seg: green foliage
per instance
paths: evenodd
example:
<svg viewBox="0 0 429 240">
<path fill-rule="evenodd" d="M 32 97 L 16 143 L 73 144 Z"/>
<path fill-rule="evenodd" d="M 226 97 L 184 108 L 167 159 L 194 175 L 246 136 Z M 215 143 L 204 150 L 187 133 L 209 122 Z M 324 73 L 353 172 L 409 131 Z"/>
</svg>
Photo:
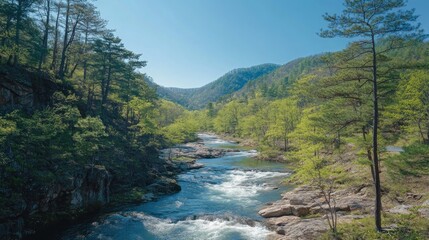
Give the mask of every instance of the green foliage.
<svg viewBox="0 0 429 240">
<path fill-rule="evenodd" d="M 197 132 L 199 128 L 199 124 L 193 113 L 189 113 L 185 114 L 179 118 L 173 123 L 163 129 L 165 137 L 172 143 L 175 144 L 192 141 L 196 139 L 196 132 Z"/>
<path fill-rule="evenodd" d="M 233 135 L 237 133 L 238 129 L 238 125 L 241 119 L 241 112 L 243 104 L 236 101 L 232 101 L 228 103 L 218 112 L 218 113 L 214 121 L 214 125 L 215 129 L 219 132 L 226 133 Z"/>
<path fill-rule="evenodd" d="M 429 176 L 429 146 L 424 144 L 412 144 L 412 145 L 405 147 L 403 152 L 399 154 L 388 157 L 385 162 L 389 175 L 394 179 L 403 179 L 408 176 L 421 177 L 425 176 Z"/>
<path fill-rule="evenodd" d="M 404 75 L 403 75 L 397 91 L 397 100 L 396 104 L 392 106 L 392 111 L 393 115 L 391 115 L 394 120 L 403 121 L 403 126 L 401 127 L 415 139 L 419 139 L 423 142 L 429 142 L 429 73 L 426 71 L 415 71 Z"/>
<path fill-rule="evenodd" d="M 93 160 L 94 158 L 98 158 L 99 152 L 105 143 L 105 138 L 107 135 L 105 131 L 105 127 L 102 122 L 99 118 L 91 117 L 87 117 L 78 120 L 75 126 L 76 130 L 73 135 L 73 139 L 75 143 L 76 147 L 76 151 L 78 155 L 84 159 L 89 159 Z"/>
<path fill-rule="evenodd" d="M 218 79 L 202 87 L 189 89 L 167 88 L 156 86 L 161 97 L 180 104 L 191 109 L 201 109 L 207 106 L 211 102 L 216 102 L 241 89 L 249 82 L 275 71 L 278 67 L 278 65 L 272 64 L 264 64 L 256 66 L 248 68 L 234 69 Z"/>
<path fill-rule="evenodd" d="M 375 232 L 373 224 L 373 219 L 368 217 L 348 223 L 339 224 L 338 229 L 340 239 L 349 240 L 379 239 L 388 240 L 405 239 L 422 240 L 428 238 L 429 226 L 428 221 L 416 214 L 406 215 L 397 215 L 385 214 L 383 219 L 385 222 L 386 226 L 392 226 L 392 228 L 383 232 Z M 331 239 L 329 235 L 325 234 L 321 239 Z"/>
</svg>

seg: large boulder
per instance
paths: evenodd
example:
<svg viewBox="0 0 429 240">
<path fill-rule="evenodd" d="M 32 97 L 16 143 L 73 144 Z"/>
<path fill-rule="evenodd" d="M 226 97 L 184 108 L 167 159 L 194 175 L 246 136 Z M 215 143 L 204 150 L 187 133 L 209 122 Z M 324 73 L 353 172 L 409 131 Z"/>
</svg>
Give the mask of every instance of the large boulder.
<svg viewBox="0 0 429 240">
<path fill-rule="evenodd" d="M 293 213 L 293 208 L 289 205 L 274 205 L 263 209 L 258 212 L 261 216 L 266 218 L 277 217 L 285 216 L 294 214 Z"/>
<path fill-rule="evenodd" d="M 307 240 L 318 239 L 322 233 L 326 232 L 329 228 L 328 222 L 324 219 L 318 218 L 307 219 L 293 218 L 283 219 L 284 222 L 280 225 L 273 229 L 276 233 L 269 236 L 268 239 L 273 240 Z"/>
</svg>

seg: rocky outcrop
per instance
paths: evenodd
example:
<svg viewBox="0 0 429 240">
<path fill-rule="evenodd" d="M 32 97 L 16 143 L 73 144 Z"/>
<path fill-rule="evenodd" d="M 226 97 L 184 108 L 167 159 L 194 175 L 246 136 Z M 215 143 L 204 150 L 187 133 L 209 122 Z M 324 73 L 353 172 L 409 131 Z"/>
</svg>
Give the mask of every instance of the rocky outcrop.
<svg viewBox="0 0 429 240">
<path fill-rule="evenodd" d="M 180 185 L 179 185 L 175 179 L 173 179 L 165 177 L 158 178 L 155 182 L 150 185 L 146 187 L 147 190 L 156 196 L 159 195 L 175 193 L 180 191 L 181 189 Z"/>
<path fill-rule="evenodd" d="M 281 239 L 285 240 L 294 239 L 316 239 L 320 234 L 329 230 L 329 226 L 323 215 L 330 209 L 325 201 L 321 192 L 308 186 L 303 186 L 297 188 L 292 191 L 284 193 L 281 200 L 269 204 L 259 211 L 260 216 L 267 218 L 267 226 L 277 233 L 272 235 L 268 239 Z M 350 215 L 350 211 L 358 211 L 362 214 L 370 212 L 373 206 L 373 200 L 367 197 L 363 188 L 356 192 L 350 189 L 337 191 L 332 194 L 336 203 L 334 207 L 337 213 L 339 222 L 349 221 L 353 219 L 362 217 L 362 215 Z"/>
<path fill-rule="evenodd" d="M 405 204 L 398 205 L 388 210 L 388 212 L 395 214 L 402 214 L 406 215 L 411 214 L 413 213 L 412 209 L 413 209 L 417 210 L 417 214 L 424 218 L 428 218 L 429 220 L 429 200 L 427 200 L 420 205 L 403 205 Z"/>
<path fill-rule="evenodd" d="M 107 170 L 103 166 L 99 166 L 86 166 L 83 178 L 76 178 L 73 184 L 74 189 L 71 193 L 71 197 L 70 204 L 71 208 L 80 208 L 93 205 L 99 204 L 104 205 L 109 202 L 110 193 L 109 195 L 111 178 Z"/>
<path fill-rule="evenodd" d="M 213 158 L 221 157 L 228 151 L 235 151 L 233 150 L 217 149 L 206 147 L 204 144 L 196 142 L 198 143 L 190 143 L 179 145 L 175 147 L 161 150 L 160 158 L 166 160 L 173 160 L 182 158 L 187 159 Z"/>
<path fill-rule="evenodd" d="M 53 82 L 51 77 L 45 74 L 40 75 L 40 73 L 32 72 L 26 69 L 17 67 L 13 67 L 2 65 L 0 68 L 0 108 L 9 107 L 20 106 L 24 108 L 30 108 L 40 106 L 46 106 L 49 102 L 52 94 L 60 88 L 57 84 Z"/>
<path fill-rule="evenodd" d="M 328 230 L 329 228 L 328 224 L 325 219 L 320 218 L 304 219 L 294 216 L 284 216 L 279 218 L 269 219 L 268 222 L 271 227 L 276 233 L 269 236 L 268 239 L 275 240 L 293 240 L 297 239 L 299 240 L 315 239 Z"/>
<path fill-rule="evenodd" d="M 199 163 L 197 163 L 195 159 L 191 159 L 187 160 L 184 160 L 174 161 L 174 165 L 175 163 L 178 171 L 178 172 L 182 172 L 190 170 L 195 169 L 203 168 L 204 166 L 203 164 Z"/>
<path fill-rule="evenodd" d="M 45 219 L 29 223 L 28 219 L 32 218 L 37 219 L 35 216 L 42 214 L 68 213 L 71 215 L 81 213 L 83 209 L 102 206 L 109 202 L 109 193 L 111 177 L 107 170 L 102 166 L 87 166 L 83 169 L 77 170 L 72 176 L 64 176 L 63 181 L 44 186 L 30 186 L 27 194 L 13 204 L 7 214 L 0 216 L 0 239 L 19 239 L 28 234 L 34 233 L 36 228 L 42 225 L 50 223 L 49 220 Z M 52 222 L 55 220 L 55 216 L 53 216 Z"/>
</svg>

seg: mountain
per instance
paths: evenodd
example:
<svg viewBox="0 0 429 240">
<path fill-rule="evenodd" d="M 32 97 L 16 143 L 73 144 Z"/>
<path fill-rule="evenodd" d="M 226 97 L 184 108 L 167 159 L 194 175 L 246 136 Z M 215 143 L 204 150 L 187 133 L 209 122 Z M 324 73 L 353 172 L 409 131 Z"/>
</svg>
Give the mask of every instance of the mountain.
<svg viewBox="0 0 429 240">
<path fill-rule="evenodd" d="M 152 87 L 156 87 L 158 95 L 162 98 L 175 102 L 190 109 L 200 109 L 205 107 L 208 103 L 217 101 L 239 90 L 250 81 L 251 81 L 270 73 L 276 70 L 280 66 L 275 64 L 264 64 L 246 68 L 241 68 L 230 71 L 215 81 L 208 84 L 202 87 L 198 88 L 183 89 L 179 88 L 169 88 L 160 86 L 152 82 L 148 82 Z"/>
<path fill-rule="evenodd" d="M 239 90 L 233 93 L 230 97 L 235 98 L 240 98 L 252 95 L 259 91 L 269 97 L 274 98 L 279 98 L 287 96 L 287 89 L 297 80 L 302 76 L 313 72 L 322 66 L 323 62 L 321 57 L 325 54 L 316 55 L 295 59 L 279 67 L 275 70 L 256 79 L 252 80 L 248 82 Z"/>
<path fill-rule="evenodd" d="M 290 85 L 302 76 L 313 72 L 320 68 L 323 64 L 322 57 L 325 54 L 318 54 L 293 60 L 283 65 L 268 64 L 264 64 L 246 68 L 241 68 L 230 71 L 215 81 L 199 88 L 184 88 L 162 87 L 151 81 L 149 85 L 156 88 L 159 96 L 163 98 L 179 104 L 190 109 L 200 109 L 205 107 L 209 102 L 216 102 L 233 98 L 245 98 L 248 96 L 254 96 L 256 92 L 260 92 L 266 96 L 272 98 L 281 98 L 287 96 Z"/>
</svg>

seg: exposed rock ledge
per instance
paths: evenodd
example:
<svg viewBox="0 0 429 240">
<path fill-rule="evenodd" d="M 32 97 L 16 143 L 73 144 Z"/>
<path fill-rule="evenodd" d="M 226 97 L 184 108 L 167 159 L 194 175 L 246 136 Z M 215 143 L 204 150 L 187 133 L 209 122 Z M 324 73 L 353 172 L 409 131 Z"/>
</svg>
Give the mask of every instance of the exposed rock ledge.
<svg viewBox="0 0 429 240">
<path fill-rule="evenodd" d="M 178 145 L 178 146 L 162 150 L 161 151 L 160 157 L 163 159 L 168 159 L 168 160 L 172 159 L 183 158 L 195 159 L 204 158 L 215 158 L 220 157 L 224 155 L 224 151 L 220 149 L 215 149 L 209 148 L 205 146 L 201 143 L 196 143 L 192 142 L 194 143 L 189 143 Z"/>
<path fill-rule="evenodd" d="M 214 158 L 216 158 L 224 156 L 226 152 L 235 152 L 240 150 L 232 149 L 226 149 L 210 148 L 206 146 L 200 142 L 193 142 L 179 145 L 175 147 L 170 148 L 161 150 L 160 154 L 160 158 L 165 160 L 186 159 Z"/>
<path fill-rule="evenodd" d="M 72 174 L 64 177 L 64 181 L 60 183 L 55 183 L 49 186 L 41 186 L 37 185 L 31 186 L 35 189 L 27 198 L 18 201 L 11 205 L 8 210 L 9 214 L 4 216 L 0 216 L 0 239 L 20 239 L 26 235 L 34 234 L 35 228 L 27 226 L 27 220 L 36 214 L 49 214 L 63 212 L 72 215 L 81 213 L 86 208 L 102 206 L 109 202 L 109 193 L 111 180 L 111 176 L 104 166 L 96 165 L 91 166 L 87 165 L 82 169 L 78 169 Z M 45 223 L 37 221 L 33 225 L 43 224 Z M 48 221 L 46 218 L 39 221 Z"/>
<path fill-rule="evenodd" d="M 302 186 L 282 195 L 282 199 L 268 205 L 258 212 L 265 218 L 269 228 L 277 233 L 272 235 L 268 239 L 280 239 L 284 240 L 295 239 L 316 239 L 324 232 L 326 232 L 329 228 L 327 221 L 324 217 L 324 214 L 328 208 L 327 204 L 324 201 L 321 192 L 306 186 Z M 339 222 L 351 221 L 353 219 L 362 218 L 365 214 L 370 213 L 373 206 L 372 198 L 367 198 L 365 188 L 358 191 L 349 190 L 339 190 L 333 194 L 336 201 L 336 209 Z M 350 215 L 351 210 L 355 213 L 359 213 L 362 215 Z M 306 217 L 305 219 L 300 217 Z"/>
</svg>

